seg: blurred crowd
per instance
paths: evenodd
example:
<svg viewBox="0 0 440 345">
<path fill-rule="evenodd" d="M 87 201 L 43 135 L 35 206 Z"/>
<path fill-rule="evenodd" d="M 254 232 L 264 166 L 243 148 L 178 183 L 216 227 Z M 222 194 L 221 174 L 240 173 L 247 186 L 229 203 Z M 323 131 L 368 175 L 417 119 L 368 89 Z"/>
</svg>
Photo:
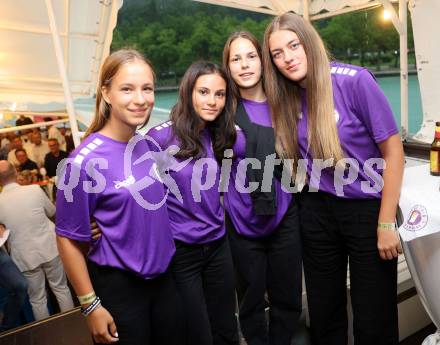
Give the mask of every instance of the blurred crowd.
<svg viewBox="0 0 440 345">
<path fill-rule="evenodd" d="M 64 124 L 58 124 L 47 127 L 45 126 L 29 129 L 0 133 L 0 160 L 7 160 L 18 170 L 18 183 L 24 185 L 41 182 L 53 178 L 56 174 L 56 168 L 59 162 L 68 156 L 68 154 L 74 147 L 72 136 L 69 129 L 65 128 Z M 16 126 L 22 126 L 34 123 L 31 118 L 20 115 L 16 121 Z M 52 118 L 46 116 L 45 121 L 52 121 Z"/>
<path fill-rule="evenodd" d="M 32 119 L 21 115 L 16 122 L 17 127 L 26 126 L 22 129 L 0 134 L 0 332 L 14 327 L 18 324 L 34 319 L 40 320 L 49 316 L 47 293 L 49 287 L 61 311 L 70 310 L 74 305 L 56 245 L 53 218 L 55 213 L 54 198 L 55 193 L 54 182 L 58 163 L 65 158 L 74 147 L 71 133 L 61 124 L 31 128 L 26 125 L 34 124 Z M 20 317 L 28 297 L 33 318 Z M 54 120 L 48 116 L 45 122 Z"/>
</svg>

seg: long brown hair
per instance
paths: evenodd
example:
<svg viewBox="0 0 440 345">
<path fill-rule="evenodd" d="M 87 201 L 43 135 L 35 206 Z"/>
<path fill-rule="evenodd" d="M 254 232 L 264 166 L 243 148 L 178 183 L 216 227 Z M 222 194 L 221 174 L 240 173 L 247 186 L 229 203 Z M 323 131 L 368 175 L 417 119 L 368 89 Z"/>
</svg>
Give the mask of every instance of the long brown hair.
<svg viewBox="0 0 440 345">
<path fill-rule="evenodd" d="M 110 54 L 105 60 L 101 68 L 96 94 L 95 115 L 93 120 L 86 132 L 85 137 L 86 137 L 92 133 L 97 132 L 103 128 L 108 120 L 111 112 L 111 105 L 105 101 L 102 95 L 102 89 L 111 87 L 112 80 L 119 70 L 124 64 L 131 63 L 137 60 L 143 62 L 148 65 L 151 70 L 154 78 L 155 76 L 153 67 L 150 61 L 139 52 L 132 49 L 121 49 Z M 145 126 L 149 119 L 148 117 L 146 121 L 142 126 Z"/>
<path fill-rule="evenodd" d="M 271 109 L 275 128 L 284 151 L 284 157 L 293 158 L 297 163 L 299 156 L 297 125 L 301 108 L 300 85 L 284 77 L 273 62 L 269 44 L 271 34 L 279 30 L 289 30 L 296 34 L 305 51 L 307 59 L 307 73 L 306 82 L 308 114 L 307 115 L 309 147 L 314 158 L 326 159 L 334 158 L 334 164 L 344 156 L 340 143 L 334 118 L 333 90 L 332 86 L 329 57 L 323 42 L 321 38 L 312 25 L 296 14 L 286 13 L 277 17 L 270 23 L 265 32 L 263 47 L 263 64 L 265 72 L 265 77 L 264 81 L 265 89 Z"/>
<path fill-rule="evenodd" d="M 175 157 L 186 158 L 191 157 L 200 158 L 206 152 L 200 139 L 203 126 L 203 121 L 196 112 L 193 105 L 192 96 L 195 85 L 198 78 L 204 75 L 213 74 L 217 74 L 223 78 L 228 85 L 228 80 L 224 71 L 217 65 L 213 63 L 204 61 L 192 63 L 185 73 L 180 84 L 178 98 L 176 105 L 172 108 L 170 117 L 174 134 L 179 141 L 180 150 Z M 227 86 L 225 106 L 220 114 L 214 121 L 206 123 L 206 128 L 209 129 L 212 139 L 213 150 L 216 157 L 219 161 L 223 158 L 224 150 L 232 148 L 236 138 L 236 134 L 233 116 L 231 109 L 231 97 Z"/>
<path fill-rule="evenodd" d="M 251 33 L 247 31 L 238 31 L 230 34 L 224 46 L 223 51 L 222 62 L 222 66 L 227 76 L 229 81 L 228 85 L 231 93 L 233 97 L 232 102 L 232 109 L 235 114 L 237 101 L 240 97 L 239 87 L 237 85 L 234 81 L 232 77 L 229 65 L 230 55 L 230 49 L 231 45 L 236 39 L 241 38 L 249 40 L 254 46 L 261 61 L 262 61 L 262 49 L 260 44 L 256 37 Z M 264 77 L 263 72 L 262 74 L 262 80 Z"/>
</svg>

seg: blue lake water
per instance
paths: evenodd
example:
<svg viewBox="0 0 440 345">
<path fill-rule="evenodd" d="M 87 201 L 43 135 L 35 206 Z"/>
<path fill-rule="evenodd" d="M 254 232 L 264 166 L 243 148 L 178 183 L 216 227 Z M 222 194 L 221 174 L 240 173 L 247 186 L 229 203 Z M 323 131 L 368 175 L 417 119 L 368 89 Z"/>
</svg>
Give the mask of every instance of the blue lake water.
<svg viewBox="0 0 440 345">
<path fill-rule="evenodd" d="M 413 134 L 417 132 L 422 122 L 422 110 L 419 86 L 417 75 L 409 75 L 409 133 Z M 175 103 L 177 98 L 177 91 L 160 91 L 156 92 L 155 103 L 155 107 L 148 127 L 151 127 L 167 120 L 169 116 L 169 111 Z M 378 78 L 379 84 L 390 102 L 397 123 L 400 128 L 400 76 L 391 76 L 389 77 L 382 77 Z M 82 117 L 87 117 L 90 119 L 93 115 L 94 99 L 80 99 L 75 101 L 75 105 L 76 109 Z M 50 103 L 45 105 L 33 104 L 29 104 L 27 108 L 37 111 L 50 111 L 63 109 L 64 105 L 57 103 Z M 15 125 L 15 118 L 9 121 L 1 123 L 0 127 L 7 125 Z"/>
<path fill-rule="evenodd" d="M 419 130 L 422 123 L 423 116 L 419 84 L 417 75 L 410 75 L 408 79 L 408 103 L 409 133 L 414 134 Z M 390 102 L 396 121 L 400 128 L 400 76 L 392 76 L 388 77 L 382 77 L 378 78 L 379 84 Z"/>
</svg>

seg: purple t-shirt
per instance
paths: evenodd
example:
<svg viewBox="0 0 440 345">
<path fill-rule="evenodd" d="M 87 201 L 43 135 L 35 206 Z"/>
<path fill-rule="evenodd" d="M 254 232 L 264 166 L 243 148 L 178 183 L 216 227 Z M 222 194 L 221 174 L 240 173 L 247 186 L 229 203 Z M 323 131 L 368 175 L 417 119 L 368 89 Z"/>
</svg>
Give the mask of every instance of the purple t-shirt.
<svg viewBox="0 0 440 345">
<path fill-rule="evenodd" d="M 153 278 L 166 270 L 175 251 L 174 243 L 170 229 L 168 212 L 164 203 L 165 193 L 161 181 L 154 173 L 154 163 L 152 159 L 143 160 L 142 156 L 151 150 L 142 136 L 136 136 L 131 140 L 136 140 L 136 146 L 113 140 L 96 132 L 89 136 L 69 155 L 72 160 L 66 166 L 65 172 L 60 174 L 58 185 L 56 223 L 57 235 L 79 241 L 90 242 L 89 259 L 97 264 L 120 268 L 134 273 L 145 279 Z M 102 236 L 95 242 L 91 240 L 90 217 L 94 217 L 102 232 Z M 135 164 L 139 158 L 144 161 Z M 130 147 L 134 149 L 130 157 Z"/>
<path fill-rule="evenodd" d="M 224 195 L 224 199 L 225 207 L 237 232 L 242 235 L 248 237 L 256 238 L 270 235 L 276 228 L 279 224 L 284 216 L 292 199 L 292 195 L 284 191 L 279 180 L 275 178 L 275 185 L 277 210 L 275 215 L 269 216 L 256 215 L 254 211 L 251 195 L 248 193 L 241 193 L 240 191 L 243 186 L 248 186 L 248 182 L 245 169 L 238 173 L 239 163 L 245 158 L 246 144 L 246 138 L 242 130 L 237 127 L 237 138 L 233 148 L 234 153 L 236 157 L 233 162 L 228 186 L 228 190 Z M 263 126 L 272 127 L 272 123 L 269 106 L 267 102 L 258 102 L 242 99 L 243 104 L 251 122 Z M 240 186 L 237 191 L 237 185 Z"/>
<path fill-rule="evenodd" d="M 389 103 L 371 73 L 366 69 L 361 67 L 338 63 L 331 63 L 331 69 L 336 123 L 340 142 L 346 158 L 351 160 L 349 170 L 328 168 L 323 169 L 319 180 L 317 174 L 311 174 L 312 170 L 311 154 L 308 150 L 307 127 L 307 118 L 306 89 L 302 93 L 302 111 L 298 125 L 298 138 L 301 156 L 308 158 L 308 175 L 310 187 L 345 198 L 361 199 L 370 198 L 381 198 L 382 175 L 383 167 L 382 155 L 377 144 L 398 133 L 398 129 L 393 116 Z"/>
<path fill-rule="evenodd" d="M 147 137 L 151 147 L 157 149 L 156 160 L 164 183 L 168 188 L 167 203 L 171 227 L 174 239 L 191 244 L 202 244 L 211 242 L 225 236 L 224 209 L 220 202 L 219 182 L 220 178 L 220 170 L 215 158 L 208 129 L 203 130 L 201 139 L 206 152 L 203 157 L 197 160 L 192 157 L 185 159 L 175 158 L 174 154 L 178 151 L 179 142 L 173 133 L 171 122 L 166 122 L 149 130 Z"/>
</svg>

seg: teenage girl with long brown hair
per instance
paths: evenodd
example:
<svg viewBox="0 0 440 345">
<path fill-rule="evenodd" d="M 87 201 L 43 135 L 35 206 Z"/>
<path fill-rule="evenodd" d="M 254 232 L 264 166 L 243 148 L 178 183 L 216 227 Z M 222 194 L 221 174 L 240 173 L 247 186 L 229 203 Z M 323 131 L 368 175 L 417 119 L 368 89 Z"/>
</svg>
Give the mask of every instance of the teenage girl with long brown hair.
<svg viewBox="0 0 440 345">
<path fill-rule="evenodd" d="M 281 155 L 287 158 L 301 158 L 307 161 L 308 186 L 301 196 L 300 207 L 300 218 L 303 249 L 303 259 L 313 344 L 340 345 L 347 344 L 347 307 L 346 290 L 347 264 L 350 269 L 350 286 L 355 344 L 398 344 L 397 301 L 397 257 L 401 250 L 394 223 L 402 179 L 404 160 L 402 144 L 389 104 L 371 73 L 365 68 L 330 61 L 321 38 L 311 24 L 295 14 L 287 13 L 275 18 L 267 28 L 264 36 L 263 59 L 265 74 L 265 88 L 271 108 Z"/>
<path fill-rule="evenodd" d="M 250 193 L 243 191 L 242 187 L 251 183 L 264 183 L 258 176 L 264 175 L 264 167 L 271 155 L 275 156 L 275 137 L 269 104 L 263 85 L 264 72 L 262 66 L 261 48 L 257 40 L 251 33 L 242 31 L 231 34 L 225 44 L 223 54 L 223 65 L 228 75 L 233 92 L 235 107 L 235 122 L 237 126 L 237 139 L 233 148 L 235 159 L 233 160 L 228 189 L 224 194 L 226 220 L 237 279 L 240 326 L 247 343 L 251 345 L 276 344 L 281 345 L 290 345 L 301 313 L 302 266 L 301 261 L 301 244 L 299 230 L 297 200 L 287 191 L 283 189 L 280 174 L 276 172 L 272 177 L 269 190 L 265 191 L 260 188 Z M 247 158 L 258 159 L 262 169 L 249 171 L 243 164 Z M 267 327 L 265 312 L 265 292 L 269 299 L 269 322 Z"/>
<path fill-rule="evenodd" d="M 180 84 L 177 103 L 172 109 L 169 121 L 153 128 L 147 134 L 147 139 L 156 142 L 159 147 L 158 155 L 164 157 L 157 159 L 160 172 L 165 173 L 164 180 L 176 182 L 169 185 L 169 193 L 166 202 L 168 208 L 173 236 L 176 246 L 176 251 L 171 265 L 171 269 L 185 306 L 185 322 L 187 326 L 187 345 L 238 345 L 238 335 L 235 314 L 235 301 L 232 259 L 225 229 L 224 210 L 220 200 L 220 168 L 218 163 L 223 157 L 225 149 L 231 148 L 235 140 L 235 131 L 227 86 L 227 78 L 221 67 L 209 62 L 195 62 L 188 68 Z"/>
<path fill-rule="evenodd" d="M 168 268 L 175 251 L 166 205 L 153 210 L 145 210 L 132 195 L 133 189 L 152 204 L 157 203 L 164 197 L 164 186 L 156 179 L 149 186 L 140 190 L 136 186 L 137 181 L 142 180 L 153 165 L 152 161 L 132 166 L 130 176 L 126 175 L 124 160 L 127 147 L 134 138 L 137 127 L 147 124 L 154 102 L 154 73 L 150 62 L 135 50 L 120 50 L 111 54 L 105 61 L 101 69 L 96 100 L 95 118 L 82 143 L 71 155 L 60 183 L 71 188 L 60 187 L 57 198 L 56 228 L 59 251 L 67 274 L 78 296 L 91 333 L 96 343 L 109 343 L 145 345 L 184 344 L 180 329 L 178 292 Z M 142 138 L 132 150 L 130 165 L 150 149 Z M 96 241 L 91 241 L 90 217 L 95 219 L 101 230 L 101 237 Z"/>
</svg>

